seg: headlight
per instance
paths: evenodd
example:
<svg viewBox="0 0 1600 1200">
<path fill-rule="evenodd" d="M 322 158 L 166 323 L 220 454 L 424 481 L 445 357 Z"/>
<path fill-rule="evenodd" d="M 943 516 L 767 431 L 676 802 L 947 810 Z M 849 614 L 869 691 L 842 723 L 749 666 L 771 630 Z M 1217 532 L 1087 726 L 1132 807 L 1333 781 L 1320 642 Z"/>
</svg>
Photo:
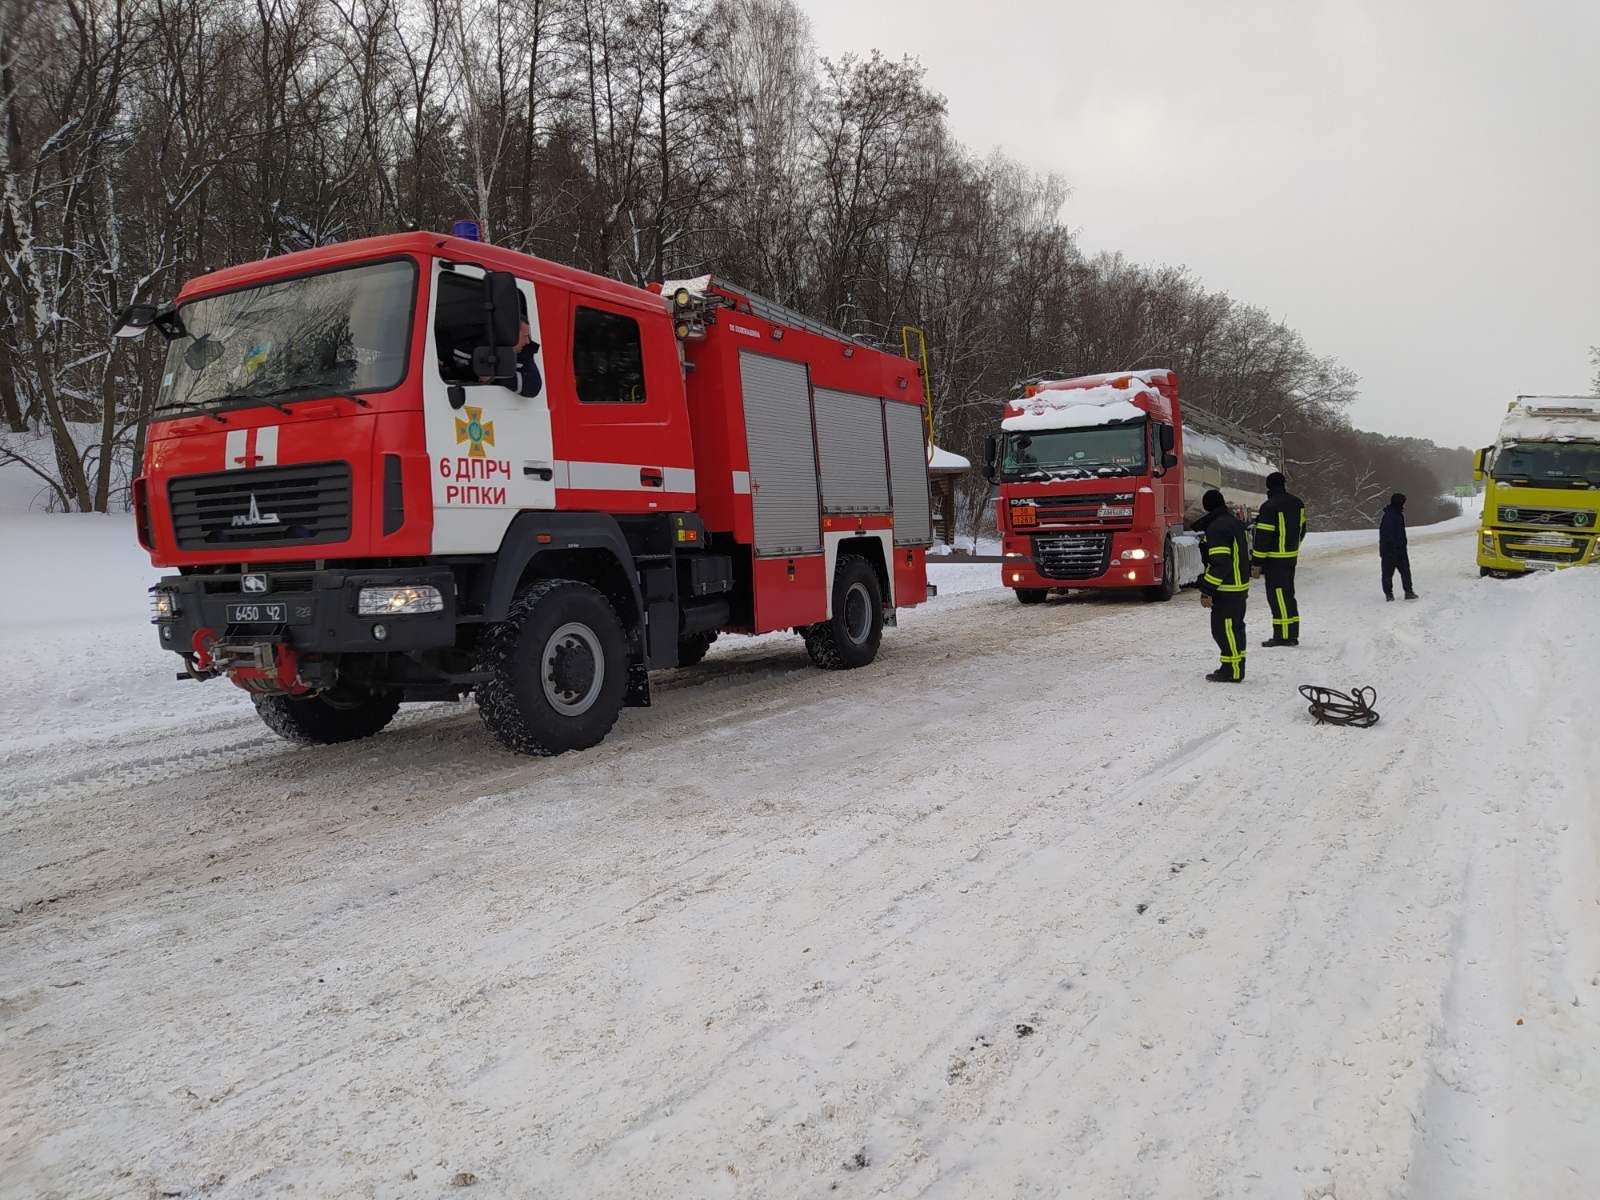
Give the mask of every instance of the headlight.
<svg viewBox="0 0 1600 1200">
<path fill-rule="evenodd" d="M 1148 551 L 1141 548 L 1136 548 L 1122 552 L 1121 557 L 1125 560 L 1143 560 L 1149 557 Z"/>
<path fill-rule="evenodd" d="M 1491 533 L 1486 532 L 1481 535 L 1482 548 L 1489 553 L 1493 553 L 1495 549 L 1495 536 Z"/>
<path fill-rule="evenodd" d="M 444 606 L 442 595 L 436 587 L 424 585 L 418 586 L 361 588 L 358 598 L 358 614 L 362 616 L 386 616 L 429 613 L 442 611 Z"/>
<path fill-rule="evenodd" d="M 158 589 L 151 592 L 152 620 L 166 620 L 174 618 L 179 615 L 180 607 L 177 593 L 171 591 Z"/>
</svg>

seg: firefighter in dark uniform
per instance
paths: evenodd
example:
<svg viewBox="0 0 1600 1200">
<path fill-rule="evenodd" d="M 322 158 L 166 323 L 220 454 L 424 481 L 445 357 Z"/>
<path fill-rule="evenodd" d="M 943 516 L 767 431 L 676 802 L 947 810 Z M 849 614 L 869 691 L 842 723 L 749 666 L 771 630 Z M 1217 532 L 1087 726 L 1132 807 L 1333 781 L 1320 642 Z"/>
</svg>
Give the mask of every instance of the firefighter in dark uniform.
<svg viewBox="0 0 1600 1200">
<path fill-rule="evenodd" d="M 1251 576 L 1249 540 L 1244 525 L 1228 508 L 1222 493 L 1214 489 L 1205 492 L 1202 502 L 1206 512 L 1193 525 L 1202 536 L 1201 545 L 1205 570 L 1199 582 L 1203 606 L 1210 610 L 1212 635 L 1220 650 L 1221 662 L 1218 670 L 1207 675 L 1207 680 L 1215 682 L 1242 682 L 1245 674 L 1246 654 L 1245 616 Z"/>
<path fill-rule="evenodd" d="M 1298 556 L 1307 527 L 1304 502 L 1287 491 L 1285 475 L 1274 471 L 1266 479 L 1267 499 L 1260 509 L 1254 532 L 1254 568 L 1265 580 L 1269 608 L 1272 614 L 1272 636 L 1261 644 L 1265 647 L 1294 646 L 1299 644 L 1300 618 L 1295 591 L 1295 575 Z"/>
</svg>

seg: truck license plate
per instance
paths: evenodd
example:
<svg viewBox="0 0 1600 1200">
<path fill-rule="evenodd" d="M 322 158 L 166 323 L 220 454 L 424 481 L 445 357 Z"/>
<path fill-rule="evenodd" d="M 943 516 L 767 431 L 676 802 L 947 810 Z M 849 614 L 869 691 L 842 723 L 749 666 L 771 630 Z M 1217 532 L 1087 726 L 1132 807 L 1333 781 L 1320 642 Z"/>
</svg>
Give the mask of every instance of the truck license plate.
<svg viewBox="0 0 1600 1200">
<path fill-rule="evenodd" d="M 226 606 L 226 616 L 228 624 L 245 623 L 266 623 L 281 624 L 289 622 L 289 605 L 284 602 L 253 602 L 251 603 L 231 603 Z"/>
</svg>

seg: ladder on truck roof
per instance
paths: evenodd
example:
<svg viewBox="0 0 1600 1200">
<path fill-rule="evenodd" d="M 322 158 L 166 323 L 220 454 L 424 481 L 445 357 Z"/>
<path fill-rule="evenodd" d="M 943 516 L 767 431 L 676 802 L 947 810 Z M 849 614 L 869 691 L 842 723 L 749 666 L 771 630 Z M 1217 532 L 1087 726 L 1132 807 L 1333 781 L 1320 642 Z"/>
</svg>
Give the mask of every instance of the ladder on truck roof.
<svg viewBox="0 0 1600 1200">
<path fill-rule="evenodd" d="M 1224 438 L 1245 448 L 1256 450 L 1281 470 L 1284 465 L 1282 436 L 1257 433 L 1249 430 L 1200 406 L 1185 402 L 1182 406 L 1183 422 L 1199 432 Z"/>
<path fill-rule="evenodd" d="M 819 335 L 872 348 L 871 344 L 862 339 L 825 324 L 787 306 L 771 300 L 730 281 L 714 276 L 707 276 L 709 287 L 720 289 L 747 303 L 752 314 L 767 321 Z"/>
</svg>

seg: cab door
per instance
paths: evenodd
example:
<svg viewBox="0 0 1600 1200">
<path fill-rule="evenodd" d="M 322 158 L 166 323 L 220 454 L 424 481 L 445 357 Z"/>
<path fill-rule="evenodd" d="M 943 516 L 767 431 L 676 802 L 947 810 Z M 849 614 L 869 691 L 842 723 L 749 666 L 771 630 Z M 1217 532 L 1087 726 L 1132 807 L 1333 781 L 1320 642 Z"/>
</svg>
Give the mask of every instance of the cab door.
<svg viewBox="0 0 1600 1200">
<path fill-rule="evenodd" d="M 679 349 L 665 309 L 647 309 L 602 296 L 551 287 L 543 290 L 542 303 L 547 329 L 555 327 L 554 308 L 561 308 L 561 345 L 549 347 L 550 385 L 557 441 L 556 476 L 557 499 L 561 507 L 624 513 L 692 510 L 695 505 L 695 475 Z"/>
<path fill-rule="evenodd" d="M 484 269 L 478 265 L 435 261 L 428 330 L 429 350 L 423 373 L 424 420 L 435 513 L 434 553 L 491 552 L 497 549 L 510 519 L 524 509 L 554 509 L 556 473 L 543 344 L 544 323 L 533 283 L 518 278 L 518 291 L 526 311 L 531 353 L 521 355 L 516 383 L 482 382 L 471 374 L 469 353 L 474 323 L 481 322 Z"/>
</svg>

